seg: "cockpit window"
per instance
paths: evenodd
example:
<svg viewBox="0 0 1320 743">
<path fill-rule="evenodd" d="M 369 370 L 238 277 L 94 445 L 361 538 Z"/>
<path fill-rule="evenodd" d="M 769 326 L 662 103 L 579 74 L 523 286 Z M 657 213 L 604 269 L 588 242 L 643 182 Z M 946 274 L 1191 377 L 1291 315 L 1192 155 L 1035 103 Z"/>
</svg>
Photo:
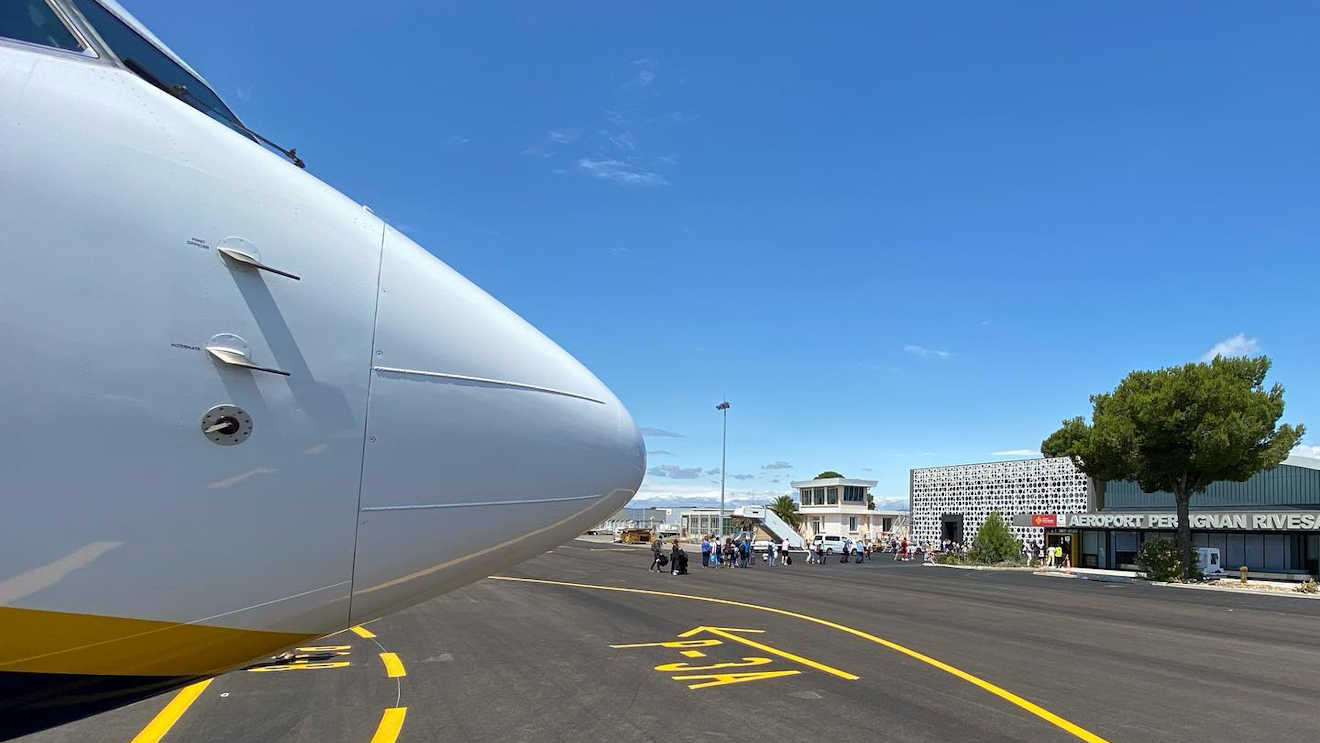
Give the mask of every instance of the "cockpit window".
<svg viewBox="0 0 1320 743">
<path fill-rule="evenodd" d="M 0 4 L 0 37 L 7 38 L 72 51 L 82 51 L 84 47 L 48 4 L 45 0 L 20 0 Z"/>
<path fill-rule="evenodd" d="M 215 119 L 248 136 L 247 129 L 211 89 L 94 0 L 73 0 L 76 6 L 115 56 L 134 73 Z"/>
</svg>

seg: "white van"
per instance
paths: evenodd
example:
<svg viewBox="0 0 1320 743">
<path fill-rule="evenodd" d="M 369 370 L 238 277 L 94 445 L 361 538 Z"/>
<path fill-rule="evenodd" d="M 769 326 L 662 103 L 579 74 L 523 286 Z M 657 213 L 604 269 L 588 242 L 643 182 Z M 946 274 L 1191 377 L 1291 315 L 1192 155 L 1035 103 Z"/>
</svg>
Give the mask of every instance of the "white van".
<svg viewBox="0 0 1320 743">
<path fill-rule="evenodd" d="M 824 554 L 830 554 L 843 553 L 845 541 L 844 537 L 836 535 L 818 535 L 813 539 L 812 546 L 813 551 L 817 551 L 818 547 L 823 548 Z"/>
</svg>

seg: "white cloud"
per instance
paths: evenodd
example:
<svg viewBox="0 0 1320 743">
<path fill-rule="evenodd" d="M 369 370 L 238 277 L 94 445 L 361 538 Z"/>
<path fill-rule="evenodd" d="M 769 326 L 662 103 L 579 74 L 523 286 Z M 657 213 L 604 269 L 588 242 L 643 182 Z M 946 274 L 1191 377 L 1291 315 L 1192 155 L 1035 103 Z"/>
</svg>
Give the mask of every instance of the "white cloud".
<svg viewBox="0 0 1320 743">
<path fill-rule="evenodd" d="M 615 147 L 623 151 L 633 151 L 637 148 L 631 132 L 624 131 L 615 133 L 607 132 L 601 132 Z"/>
<path fill-rule="evenodd" d="M 991 456 L 1002 457 L 1021 457 L 1040 456 L 1040 452 L 1037 450 L 1022 448 L 1024 449 L 1010 449 L 991 452 Z"/>
<path fill-rule="evenodd" d="M 634 78 L 634 84 L 643 87 L 651 85 L 654 81 L 657 75 L 651 70 L 643 69 L 638 72 L 636 78 Z"/>
<path fill-rule="evenodd" d="M 701 476 L 703 468 L 699 467 L 686 468 L 675 465 L 665 464 L 667 465 L 657 465 L 648 469 L 647 474 L 656 477 L 663 477 L 677 479 L 694 479 Z"/>
<path fill-rule="evenodd" d="M 1217 356 L 1232 357 L 1249 356 L 1259 352 L 1259 344 L 1257 338 L 1248 338 L 1241 332 L 1217 343 L 1201 357 L 1201 362 L 1209 362 Z"/>
<path fill-rule="evenodd" d="M 1291 451 L 1291 455 L 1320 459 L 1320 445 L 1298 445 Z"/>
<path fill-rule="evenodd" d="M 629 504 L 630 507 L 652 506 L 657 507 L 683 507 L 718 506 L 720 493 L 718 482 L 712 484 L 681 482 L 662 480 L 648 480 L 644 482 L 636 495 Z M 780 488 L 761 490 L 727 490 L 725 499 L 726 507 L 732 508 L 741 505 L 764 505 L 780 495 L 789 494 L 787 490 Z"/>
<path fill-rule="evenodd" d="M 627 185 L 644 186 L 668 185 L 668 181 L 661 175 L 657 173 L 641 169 L 622 161 L 612 159 L 598 160 L 584 157 L 578 160 L 577 165 L 580 170 L 595 177 Z"/>
<path fill-rule="evenodd" d="M 930 348 L 920 345 L 911 344 L 904 346 L 904 350 L 909 353 L 922 357 L 929 358 L 948 358 L 953 355 L 951 351 Z"/>
<path fill-rule="evenodd" d="M 573 142 L 580 138 L 581 134 L 581 130 L 574 128 L 566 129 L 552 129 L 547 132 L 547 137 L 553 142 L 561 144 L 568 144 Z"/>
<path fill-rule="evenodd" d="M 762 466 L 761 470 L 781 470 L 792 469 L 793 465 L 783 460 L 778 460 L 776 461 Z"/>
</svg>

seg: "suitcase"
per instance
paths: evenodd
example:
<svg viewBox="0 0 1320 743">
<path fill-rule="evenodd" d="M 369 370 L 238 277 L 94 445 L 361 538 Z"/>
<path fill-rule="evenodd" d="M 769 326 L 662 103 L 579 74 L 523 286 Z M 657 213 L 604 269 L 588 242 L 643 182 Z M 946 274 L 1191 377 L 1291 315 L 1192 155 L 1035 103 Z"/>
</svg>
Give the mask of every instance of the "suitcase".
<svg viewBox="0 0 1320 743">
<path fill-rule="evenodd" d="M 664 567 L 668 565 L 669 558 L 663 554 L 658 557 L 658 563 L 660 567 Z"/>
</svg>

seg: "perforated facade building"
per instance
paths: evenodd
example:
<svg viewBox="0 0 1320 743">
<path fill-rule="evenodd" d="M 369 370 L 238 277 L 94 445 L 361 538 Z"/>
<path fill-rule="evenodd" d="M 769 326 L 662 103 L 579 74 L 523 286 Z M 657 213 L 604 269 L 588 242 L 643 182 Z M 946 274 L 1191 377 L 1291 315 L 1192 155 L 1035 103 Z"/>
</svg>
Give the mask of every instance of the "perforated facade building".
<svg viewBox="0 0 1320 743">
<path fill-rule="evenodd" d="M 910 503 L 913 537 L 927 543 L 937 543 L 946 538 L 958 541 L 971 540 L 990 512 L 999 511 L 1017 537 L 1025 541 L 1044 541 L 1044 528 L 1010 525 L 1013 514 L 1048 513 L 1085 513 L 1088 509 L 1088 477 L 1076 469 L 1068 457 L 1058 457 L 959 465 L 942 467 L 911 469 L 910 474 Z"/>
</svg>

